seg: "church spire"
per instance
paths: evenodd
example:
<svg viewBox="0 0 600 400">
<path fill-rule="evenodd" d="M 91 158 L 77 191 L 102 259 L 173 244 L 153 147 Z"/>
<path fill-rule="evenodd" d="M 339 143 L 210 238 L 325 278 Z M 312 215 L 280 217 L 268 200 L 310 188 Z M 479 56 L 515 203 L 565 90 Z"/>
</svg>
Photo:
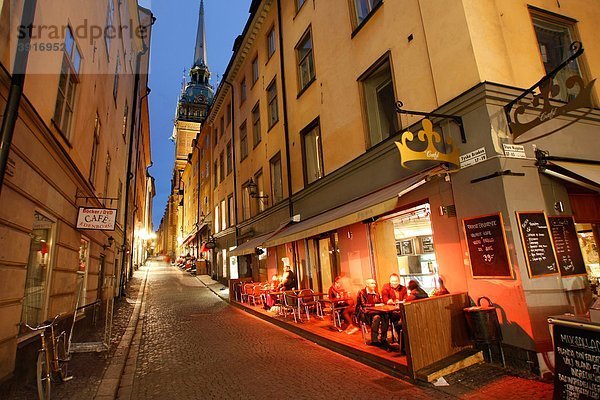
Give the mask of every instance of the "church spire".
<svg viewBox="0 0 600 400">
<path fill-rule="evenodd" d="M 204 0 L 201 0 L 200 5 L 200 9 L 198 26 L 196 42 L 194 62 L 194 66 L 208 66 L 207 60 L 206 41 L 205 23 L 204 16 Z"/>
</svg>

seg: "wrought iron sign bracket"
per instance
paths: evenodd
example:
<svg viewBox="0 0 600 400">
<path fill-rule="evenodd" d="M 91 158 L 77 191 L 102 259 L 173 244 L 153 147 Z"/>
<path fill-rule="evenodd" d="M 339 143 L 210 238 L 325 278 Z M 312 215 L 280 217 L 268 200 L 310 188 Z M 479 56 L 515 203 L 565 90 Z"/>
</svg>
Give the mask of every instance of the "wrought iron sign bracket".
<svg viewBox="0 0 600 400">
<path fill-rule="evenodd" d="M 548 73 L 543 77 L 536 83 L 516 98 L 506 105 L 504 107 L 509 123 L 514 122 L 510 114 L 511 109 L 521 100 L 527 96 L 527 95 L 534 94 L 535 89 L 541 86 L 546 82 L 553 79 L 561 70 L 584 53 L 584 49 L 581 42 L 577 41 L 571 43 L 570 48 L 572 52 L 571 56 L 569 57 L 553 70 Z"/>
<path fill-rule="evenodd" d="M 513 172 L 510 170 L 505 170 L 503 171 L 497 171 L 489 175 L 474 179 L 470 181 L 472 184 L 476 183 L 490 179 L 502 176 L 519 176 L 521 177 L 526 175 L 523 173 L 517 173 Z"/>
<path fill-rule="evenodd" d="M 440 118 L 449 119 L 455 122 L 458 126 L 460 130 L 461 138 L 461 143 L 467 143 L 466 136 L 464 129 L 463 121 L 461 116 L 445 114 L 436 113 L 428 112 L 424 112 L 409 110 L 401 109 L 404 105 L 402 101 L 397 101 L 395 107 L 396 112 L 400 114 L 415 115 L 419 116 Z"/>
<path fill-rule="evenodd" d="M 85 199 L 87 204 L 89 199 L 108 200 L 110 200 L 112 205 L 112 201 L 118 201 L 119 199 L 120 198 L 104 197 L 90 196 L 86 196 L 82 195 L 78 188 L 77 188 L 75 199 L 77 200 L 81 199 Z"/>
</svg>

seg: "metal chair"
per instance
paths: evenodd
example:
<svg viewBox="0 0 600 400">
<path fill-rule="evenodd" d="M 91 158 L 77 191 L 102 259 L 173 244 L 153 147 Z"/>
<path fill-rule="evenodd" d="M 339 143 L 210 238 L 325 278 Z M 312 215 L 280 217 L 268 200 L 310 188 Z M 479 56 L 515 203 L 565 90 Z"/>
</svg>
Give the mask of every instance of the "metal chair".
<svg viewBox="0 0 600 400">
<path fill-rule="evenodd" d="M 281 307 L 285 318 L 287 318 L 288 312 L 291 311 L 293 315 L 295 324 L 300 318 L 299 310 L 297 307 L 296 297 L 292 296 L 293 292 L 285 292 L 283 295 L 283 303 Z M 298 316 L 295 315 L 298 311 Z"/>
<path fill-rule="evenodd" d="M 255 306 L 258 304 L 262 304 L 261 289 L 261 284 L 255 284 L 251 286 L 251 291 L 247 296 L 249 305 L 251 303 Z"/>
<path fill-rule="evenodd" d="M 248 296 L 253 294 L 253 289 L 254 285 L 251 283 L 247 283 L 243 285 L 243 289 L 242 291 L 241 298 L 242 302 L 249 302 Z"/>
<path fill-rule="evenodd" d="M 303 289 L 298 293 L 298 297 L 299 315 L 300 313 L 300 309 L 303 308 L 306 314 L 307 320 L 310 320 L 310 315 L 309 310 L 314 310 L 317 317 L 323 319 L 323 312 L 321 304 L 318 300 L 314 293 L 311 289 Z"/>
</svg>

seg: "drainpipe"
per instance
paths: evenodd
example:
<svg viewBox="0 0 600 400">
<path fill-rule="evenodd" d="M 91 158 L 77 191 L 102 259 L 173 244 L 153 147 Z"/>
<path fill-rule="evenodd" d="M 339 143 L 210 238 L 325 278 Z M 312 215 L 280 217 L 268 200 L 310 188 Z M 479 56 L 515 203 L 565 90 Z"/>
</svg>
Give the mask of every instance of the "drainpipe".
<svg viewBox="0 0 600 400">
<path fill-rule="evenodd" d="M 284 136 L 285 138 L 286 161 L 287 175 L 287 180 L 289 212 L 290 221 L 294 214 L 292 195 L 292 181 L 291 170 L 290 149 L 290 145 L 288 121 L 287 97 L 285 71 L 283 34 L 282 25 L 281 0 L 277 0 L 278 35 L 279 43 L 279 51 L 281 75 L 282 87 L 283 109 Z M 292 242 L 293 264 L 296 268 L 295 274 L 299 277 L 296 253 L 296 241 Z"/>
<path fill-rule="evenodd" d="M 22 28 L 32 27 L 34 21 L 36 5 L 36 0 L 26 0 L 23 7 L 23 12 L 19 29 L 20 32 L 17 46 L 10 88 L 0 131 L 1 140 L 0 145 L 0 194 L 3 187 L 5 174 L 8 161 L 11 144 L 18 115 L 18 110 L 23 91 L 28 60 L 31 34 L 21 34 Z"/>
</svg>

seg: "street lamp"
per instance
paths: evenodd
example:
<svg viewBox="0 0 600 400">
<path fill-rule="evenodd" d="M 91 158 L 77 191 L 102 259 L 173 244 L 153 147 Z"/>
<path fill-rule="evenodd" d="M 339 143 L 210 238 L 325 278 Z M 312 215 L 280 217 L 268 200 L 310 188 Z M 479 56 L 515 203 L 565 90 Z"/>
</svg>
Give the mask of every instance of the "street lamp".
<svg viewBox="0 0 600 400">
<path fill-rule="evenodd" d="M 264 198 L 268 198 L 268 195 L 260 195 L 258 192 L 258 185 L 254 182 L 252 178 L 251 177 L 247 184 L 248 189 L 249 191 L 250 197 L 255 198 L 260 198 L 260 199 Z"/>
</svg>

